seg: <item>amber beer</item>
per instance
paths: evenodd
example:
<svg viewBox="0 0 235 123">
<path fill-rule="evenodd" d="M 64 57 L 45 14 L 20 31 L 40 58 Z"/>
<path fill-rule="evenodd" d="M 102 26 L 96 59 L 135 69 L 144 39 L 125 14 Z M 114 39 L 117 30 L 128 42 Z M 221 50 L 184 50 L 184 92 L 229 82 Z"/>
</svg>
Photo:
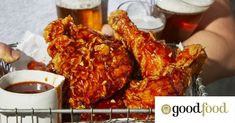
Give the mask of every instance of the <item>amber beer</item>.
<svg viewBox="0 0 235 123">
<path fill-rule="evenodd" d="M 189 1 L 179 0 L 158 0 L 157 3 L 157 7 L 164 13 L 165 13 L 167 20 L 165 28 L 163 31 L 162 36 L 161 38 L 166 40 L 167 42 L 172 43 L 177 43 L 182 42 L 190 37 L 198 26 L 203 14 L 209 7 L 213 2 L 213 0 L 198 0 L 200 1 L 194 0 Z M 197 1 L 197 3 L 193 2 Z"/>
<path fill-rule="evenodd" d="M 101 0 L 56 0 L 56 4 L 57 14 L 59 18 L 63 18 L 69 15 L 70 15 L 73 17 L 76 24 L 80 24 L 91 27 L 92 28 L 96 30 L 100 30 L 102 26 L 102 13 L 101 4 Z"/>
</svg>

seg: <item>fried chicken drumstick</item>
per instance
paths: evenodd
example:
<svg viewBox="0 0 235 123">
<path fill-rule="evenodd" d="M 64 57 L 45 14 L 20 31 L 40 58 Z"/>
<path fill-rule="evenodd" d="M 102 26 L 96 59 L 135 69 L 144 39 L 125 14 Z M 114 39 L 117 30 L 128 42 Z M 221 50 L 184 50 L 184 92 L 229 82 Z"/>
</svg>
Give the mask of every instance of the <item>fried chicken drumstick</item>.
<svg viewBox="0 0 235 123">
<path fill-rule="evenodd" d="M 63 75 L 67 78 L 69 83 L 65 83 L 69 86 L 69 103 L 72 108 L 89 108 L 96 102 L 102 99 L 108 98 L 113 95 L 113 93 L 121 89 L 127 82 L 131 73 L 132 69 L 132 63 L 130 59 L 127 51 L 121 42 L 113 39 L 110 39 L 91 29 L 87 27 L 80 25 L 74 25 L 72 17 L 69 16 L 64 19 L 59 19 L 51 23 L 45 28 L 44 33 L 44 37 L 48 44 L 48 52 L 52 59 L 51 63 L 52 63 L 56 73 Z"/>
<path fill-rule="evenodd" d="M 154 108 L 154 96 L 180 95 L 184 95 L 185 91 L 190 83 L 192 75 L 199 73 L 202 66 L 206 58 L 206 54 L 202 46 L 197 44 L 186 47 L 183 51 L 178 51 L 176 58 L 173 54 L 173 50 L 163 43 L 156 41 L 150 33 L 143 32 L 137 29 L 137 28 L 131 21 L 128 17 L 126 12 L 121 10 L 117 10 L 112 13 L 109 18 L 109 23 L 115 32 L 118 39 L 121 39 L 131 51 L 134 55 L 140 67 L 141 73 L 144 80 L 137 81 L 133 80 L 130 85 L 125 94 L 125 105 L 129 108 Z"/>
</svg>

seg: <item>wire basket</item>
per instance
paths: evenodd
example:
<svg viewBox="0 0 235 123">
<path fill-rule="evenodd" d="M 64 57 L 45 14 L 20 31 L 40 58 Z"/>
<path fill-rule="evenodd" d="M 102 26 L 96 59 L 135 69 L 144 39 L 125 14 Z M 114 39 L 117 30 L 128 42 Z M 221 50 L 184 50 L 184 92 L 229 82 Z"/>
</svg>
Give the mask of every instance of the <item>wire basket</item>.
<svg viewBox="0 0 235 123">
<path fill-rule="evenodd" d="M 101 122 L 109 123 L 126 122 L 154 122 L 154 120 L 148 118 L 144 120 L 138 120 L 131 118 L 130 119 L 130 114 L 134 113 L 137 114 L 146 114 L 146 115 L 154 113 L 154 109 L 0 109 L 0 113 L 2 113 L 7 117 L 5 118 L 6 122 L 4 123 L 8 123 L 8 119 L 11 117 L 16 117 L 15 123 L 24 123 L 23 121 L 23 117 L 26 116 L 30 116 L 31 118 L 32 123 L 40 123 L 38 119 L 42 114 L 45 115 L 47 115 L 50 120 L 50 123 L 54 122 L 53 121 L 53 115 L 57 115 L 66 114 L 70 116 L 70 122 L 62 122 L 65 123 L 71 123 L 78 122 L 80 123 L 79 116 L 81 114 L 88 113 L 86 114 L 91 114 L 90 120 L 85 122 L 94 122 L 93 119 L 92 114 L 109 114 L 109 119 Z M 119 113 L 126 114 L 126 118 L 112 118 L 112 115 Z"/>
</svg>

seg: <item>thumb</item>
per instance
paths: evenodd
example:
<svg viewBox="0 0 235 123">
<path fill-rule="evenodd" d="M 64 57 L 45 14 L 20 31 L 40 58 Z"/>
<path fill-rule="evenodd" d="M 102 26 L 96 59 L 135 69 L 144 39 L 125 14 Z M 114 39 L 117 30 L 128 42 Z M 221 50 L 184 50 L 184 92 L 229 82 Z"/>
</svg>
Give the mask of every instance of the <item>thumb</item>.
<svg viewBox="0 0 235 123">
<path fill-rule="evenodd" d="M 0 59 L 1 59 L 6 62 L 9 63 L 11 63 L 19 59 L 20 57 L 20 52 L 12 49 L 12 48 L 7 45 L 3 43 L 0 43 Z"/>
<path fill-rule="evenodd" d="M 13 50 L 12 48 L 11 52 L 11 56 L 8 63 L 14 62 L 18 60 L 20 57 L 20 52 L 16 50 Z"/>
</svg>

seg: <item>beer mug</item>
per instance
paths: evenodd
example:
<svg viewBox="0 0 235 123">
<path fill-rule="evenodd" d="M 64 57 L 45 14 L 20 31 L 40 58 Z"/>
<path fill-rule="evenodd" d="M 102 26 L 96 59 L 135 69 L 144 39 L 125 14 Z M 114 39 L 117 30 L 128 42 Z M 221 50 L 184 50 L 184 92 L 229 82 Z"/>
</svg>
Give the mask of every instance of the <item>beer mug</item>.
<svg viewBox="0 0 235 123">
<path fill-rule="evenodd" d="M 57 15 L 59 18 L 63 18 L 69 15 L 71 15 L 73 18 L 76 24 L 80 24 L 91 27 L 92 28 L 96 30 L 100 30 L 102 26 L 102 15 L 101 0 L 56 0 L 56 5 Z"/>
<path fill-rule="evenodd" d="M 119 5 L 118 9 L 125 10 L 127 11 L 128 15 L 132 22 L 136 25 L 139 30 L 146 32 L 151 32 L 156 38 L 157 39 L 160 37 L 161 33 L 165 26 L 165 22 L 166 18 L 165 18 L 164 14 L 160 13 L 157 9 L 155 5 L 146 0 L 147 1 L 127 1 Z"/>
<path fill-rule="evenodd" d="M 166 26 L 164 30 L 161 38 L 166 40 L 167 42 L 172 43 L 178 43 L 185 40 L 190 37 L 198 26 L 204 12 L 211 6 L 214 1 L 215 0 L 156 0 L 156 5 L 166 16 L 167 21 L 166 22 Z"/>
</svg>

